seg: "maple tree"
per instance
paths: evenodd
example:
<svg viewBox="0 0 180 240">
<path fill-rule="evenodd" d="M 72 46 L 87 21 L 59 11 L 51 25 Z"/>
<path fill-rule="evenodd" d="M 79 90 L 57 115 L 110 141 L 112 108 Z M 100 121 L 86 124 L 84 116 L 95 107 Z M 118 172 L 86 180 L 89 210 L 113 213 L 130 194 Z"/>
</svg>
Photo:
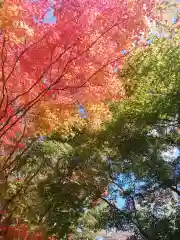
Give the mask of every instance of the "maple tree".
<svg viewBox="0 0 180 240">
<path fill-rule="evenodd" d="M 150 17 L 154 1 L 120 1 L 114 0 L 109 3 L 102 1 L 73 0 L 63 1 L 51 4 L 55 10 L 56 24 L 46 24 L 42 22 L 38 24 L 33 20 L 32 11 L 36 19 L 43 19 L 50 4 L 48 1 L 27 2 L 9 0 L 4 2 L 1 11 L 0 23 L 1 35 L 1 65 L 0 74 L 1 78 L 0 85 L 1 90 L 0 109 L 1 122 L 0 135 L 3 145 L 16 144 L 10 138 L 17 142 L 15 132 L 21 133 L 25 127 L 24 135 L 33 134 L 33 123 L 32 118 L 28 116 L 30 112 L 36 113 L 33 106 L 38 106 L 39 102 L 46 102 L 54 99 L 52 104 L 74 104 L 77 100 L 83 103 L 89 102 L 94 103 L 106 100 L 121 99 L 123 95 L 122 87 L 121 83 L 113 72 L 113 65 L 115 61 L 122 65 L 124 56 L 121 50 L 126 49 L 127 54 L 130 49 L 134 38 L 137 38 L 138 33 L 143 30 L 146 35 L 147 29 L 145 16 Z"/>
<path fill-rule="evenodd" d="M 84 105 L 85 110 L 87 113 L 87 117 L 82 115 L 82 118 L 78 110 L 78 104 L 75 106 L 70 104 L 68 105 L 54 104 L 50 102 L 40 104 L 35 108 L 36 118 L 34 122 L 34 131 L 39 133 L 41 135 L 46 135 L 50 134 L 54 131 L 58 132 L 59 134 L 63 134 L 69 136 L 75 134 L 73 129 L 75 128 L 81 130 L 83 129 L 88 132 L 94 132 L 102 129 L 102 123 L 105 121 L 110 121 L 112 117 L 111 118 L 111 113 L 108 107 L 105 103 L 93 104 L 88 104 L 88 103 Z"/>
</svg>

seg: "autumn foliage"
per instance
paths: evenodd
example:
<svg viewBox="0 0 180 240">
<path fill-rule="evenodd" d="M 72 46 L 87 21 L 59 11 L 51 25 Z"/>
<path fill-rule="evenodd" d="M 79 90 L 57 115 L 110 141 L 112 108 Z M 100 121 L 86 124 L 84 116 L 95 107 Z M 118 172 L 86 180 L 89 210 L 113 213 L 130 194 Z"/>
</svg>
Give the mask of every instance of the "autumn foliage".
<svg viewBox="0 0 180 240">
<path fill-rule="evenodd" d="M 4 239 L 8 240 L 13 239 L 26 240 L 30 239 L 35 240 L 44 240 L 45 238 L 44 234 L 42 232 L 38 231 L 30 231 L 28 225 L 24 224 L 18 224 L 20 225 L 12 226 L 0 226 L 0 230 L 3 231 L 4 231 Z M 47 239 L 51 240 L 55 240 L 55 238 L 54 237 L 50 237 Z"/>
<path fill-rule="evenodd" d="M 3 149 L 7 147 L 24 147 L 19 143 L 23 142 L 24 137 L 31 136 L 37 131 L 37 126 L 48 110 L 57 107 L 60 113 L 62 107 L 71 106 L 72 110 L 77 101 L 83 104 L 97 104 L 106 100 L 120 100 L 124 95 L 121 82 L 117 78 L 113 71 L 113 67 L 116 61 L 120 67 L 123 63 L 124 55 L 121 50 L 130 51 L 133 43 L 140 31 L 146 34 L 147 30 L 145 15 L 150 18 L 154 1 L 139 0 L 133 1 L 124 1 L 114 0 L 110 1 L 98 0 L 66 0 L 51 4 L 47 1 L 29 1 L 7 0 L 2 5 L 0 11 L 0 26 L 1 34 L 0 38 L 1 54 L 0 85 L 0 135 L 1 145 Z M 46 14 L 49 7 L 53 8 L 56 18 L 56 24 L 47 24 L 42 21 Z M 42 105 L 47 106 L 43 114 L 38 115 L 37 108 L 41 112 Z M 33 18 L 39 19 L 39 23 L 36 23 Z M 47 131 L 53 130 L 52 126 Z M 55 128 L 59 125 L 55 123 Z"/>
</svg>

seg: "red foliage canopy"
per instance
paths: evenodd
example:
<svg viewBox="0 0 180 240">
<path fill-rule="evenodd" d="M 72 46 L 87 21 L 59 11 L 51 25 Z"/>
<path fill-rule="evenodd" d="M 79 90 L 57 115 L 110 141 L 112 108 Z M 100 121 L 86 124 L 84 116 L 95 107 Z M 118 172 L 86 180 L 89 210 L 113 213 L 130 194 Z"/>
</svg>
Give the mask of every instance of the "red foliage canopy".
<svg viewBox="0 0 180 240">
<path fill-rule="evenodd" d="M 0 139 L 6 144 L 15 146 L 17 140 L 14 143 L 10 138 L 17 139 L 16 133 L 18 132 L 26 134 L 30 131 L 30 120 L 27 113 L 40 101 L 48 101 L 55 98 L 54 102 L 62 103 L 66 104 L 73 103 L 77 100 L 81 102 L 95 102 L 107 100 L 117 100 L 122 98 L 123 94 L 121 83 L 113 72 L 113 66 L 115 62 L 121 65 L 124 57 L 121 50 L 125 49 L 128 53 L 132 47 L 133 39 L 137 38 L 140 31 L 146 33 L 147 31 L 145 16 L 151 17 L 154 0 L 113 0 L 109 1 L 101 0 L 63 0 L 53 4 L 56 18 L 56 24 L 35 23 L 33 19 L 33 14 L 36 19 L 42 19 L 45 15 L 50 2 L 46 1 L 31 1 L 9 0 L 3 5 L 3 10 L 7 12 L 6 21 L 0 17 L 0 21 L 4 22 L 1 26 L 0 48 L 1 54 L 0 85 Z"/>
</svg>

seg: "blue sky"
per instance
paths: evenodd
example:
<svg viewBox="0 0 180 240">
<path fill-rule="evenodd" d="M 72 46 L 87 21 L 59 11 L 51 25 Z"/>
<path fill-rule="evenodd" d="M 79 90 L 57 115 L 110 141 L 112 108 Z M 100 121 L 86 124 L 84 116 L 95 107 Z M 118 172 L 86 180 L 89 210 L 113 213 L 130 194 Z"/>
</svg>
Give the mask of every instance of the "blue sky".
<svg viewBox="0 0 180 240">
<path fill-rule="evenodd" d="M 42 23 L 49 24 L 55 24 L 56 22 L 56 17 L 54 15 L 54 9 L 53 8 L 49 8 L 49 9 L 46 14 L 43 20 L 42 18 L 40 21 L 38 20 L 33 16 L 34 21 L 37 23 L 44 22 Z"/>
<path fill-rule="evenodd" d="M 46 14 L 44 19 L 44 23 L 48 23 L 55 24 L 56 22 L 56 17 L 54 15 L 54 9 L 52 8 L 50 8 Z"/>
<path fill-rule="evenodd" d="M 178 148 L 173 148 L 172 150 L 164 152 L 163 155 L 164 159 L 168 158 L 166 159 L 168 160 L 170 158 L 172 160 L 176 159 L 180 154 L 180 152 Z M 123 199 L 120 195 L 117 199 L 117 207 L 122 208 L 124 207 L 125 203 L 125 199 Z M 126 184 L 123 185 L 123 189 L 125 190 L 129 188 L 133 182 L 134 177 L 133 176 L 132 174 L 131 179 L 131 183 L 130 181 L 128 185 L 127 181 Z M 143 186 L 144 184 L 144 182 L 140 182 L 136 183 L 136 188 L 137 190 L 139 186 Z M 123 181 L 124 177 L 124 175 L 122 174 L 119 175 L 119 180 L 122 181 Z"/>
<path fill-rule="evenodd" d="M 104 239 L 101 235 L 100 237 L 96 237 L 96 240 L 103 240 Z"/>
<path fill-rule="evenodd" d="M 54 15 L 54 9 L 51 7 L 50 7 L 46 10 L 48 10 L 44 18 L 45 19 L 37 20 L 33 15 L 33 18 L 36 23 L 40 23 L 40 21 L 44 23 L 47 24 L 55 24 L 56 22 L 56 17 Z M 33 2 L 37 2 L 40 0 L 33 0 Z M 55 1 L 51 0 L 50 3 L 53 4 L 53 2 Z"/>
</svg>

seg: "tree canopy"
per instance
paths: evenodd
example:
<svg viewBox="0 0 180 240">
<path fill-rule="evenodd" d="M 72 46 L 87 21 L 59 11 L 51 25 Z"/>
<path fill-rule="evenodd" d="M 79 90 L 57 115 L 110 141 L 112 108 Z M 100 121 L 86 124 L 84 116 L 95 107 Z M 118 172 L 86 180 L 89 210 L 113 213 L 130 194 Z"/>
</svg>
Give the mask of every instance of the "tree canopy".
<svg viewBox="0 0 180 240">
<path fill-rule="evenodd" d="M 1 49 L 0 82 L 0 139 L 1 143 L 0 168 L 0 235 L 5 239 L 52 239 L 93 240 L 101 230 L 115 229 L 132 233 L 138 240 L 178 240 L 180 235 L 180 210 L 179 206 L 180 186 L 180 158 L 179 154 L 180 132 L 180 55 L 178 22 L 167 25 L 154 14 L 156 2 L 143 0 L 113 1 L 66 0 L 61 2 L 35 1 L 19 1 L 10 0 L 1 2 L 0 11 L 0 45 Z M 159 38 L 149 34 L 148 21 L 158 20 L 157 25 L 168 29 L 170 35 Z M 53 8 L 54 16 L 53 20 L 46 20 L 46 13 Z M 165 3 L 160 3 L 161 9 Z"/>
</svg>

